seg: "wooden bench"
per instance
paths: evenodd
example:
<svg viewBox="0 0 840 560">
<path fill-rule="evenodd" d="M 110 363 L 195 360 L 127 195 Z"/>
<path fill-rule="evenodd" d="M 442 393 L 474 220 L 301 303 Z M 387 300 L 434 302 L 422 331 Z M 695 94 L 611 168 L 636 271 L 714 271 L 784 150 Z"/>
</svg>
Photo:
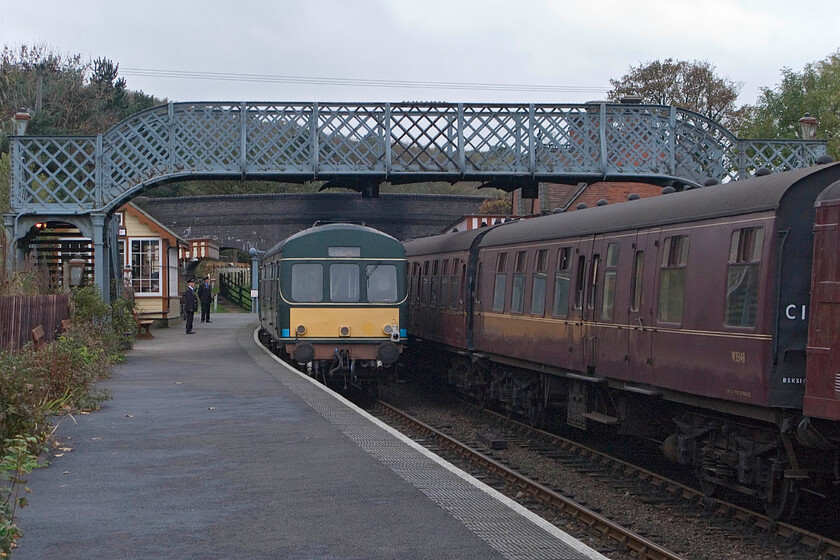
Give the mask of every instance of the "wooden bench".
<svg viewBox="0 0 840 560">
<path fill-rule="evenodd" d="M 133 315 L 137 328 L 137 339 L 151 339 L 155 337 L 150 333 L 150 328 L 154 321 L 155 320 L 151 319 L 141 318 L 137 312 L 135 311 Z"/>
<path fill-rule="evenodd" d="M 36 350 L 41 348 L 45 342 L 44 337 L 45 334 L 42 325 L 38 325 L 31 331 L 31 335 L 33 344 Z"/>
</svg>

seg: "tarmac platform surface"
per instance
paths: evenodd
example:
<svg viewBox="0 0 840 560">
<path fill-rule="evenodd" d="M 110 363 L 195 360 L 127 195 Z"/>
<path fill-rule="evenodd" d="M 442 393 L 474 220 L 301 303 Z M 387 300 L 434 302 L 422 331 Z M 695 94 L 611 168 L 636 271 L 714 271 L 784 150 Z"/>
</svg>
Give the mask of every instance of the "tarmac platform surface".
<svg viewBox="0 0 840 560">
<path fill-rule="evenodd" d="M 29 478 L 29 506 L 19 511 L 18 525 L 26 532 L 12 556 L 14 560 L 77 559 L 426 559 L 557 559 L 606 558 L 383 424 L 275 358 L 254 342 L 255 314 L 215 314 L 211 324 L 196 323 L 197 335 L 185 335 L 182 326 L 153 330 L 155 339 L 139 341 L 104 386 L 113 396 L 99 411 L 62 420 L 55 434 L 62 446 L 48 468 L 36 469 Z"/>
</svg>

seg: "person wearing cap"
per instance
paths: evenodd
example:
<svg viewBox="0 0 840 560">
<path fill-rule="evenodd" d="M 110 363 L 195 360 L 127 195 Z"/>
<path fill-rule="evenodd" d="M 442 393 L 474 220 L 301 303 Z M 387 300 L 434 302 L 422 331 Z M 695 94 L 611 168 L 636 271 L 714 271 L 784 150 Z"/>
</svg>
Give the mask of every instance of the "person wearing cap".
<svg viewBox="0 0 840 560">
<path fill-rule="evenodd" d="M 193 327 L 193 315 L 198 307 L 198 299 L 195 292 L 195 278 L 191 276 L 188 280 L 188 287 L 185 291 L 182 299 L 186 325 L 186 334 L 195 334 Z"/>
<path fill-rule="evenodd" d="M 210 308 L 212 300 L 212 288 L 210 284 L 210 276 L 206 275 L 203 280 L 197 291 L 198 298 L 201 305 L 201 322 L 211 323 L 210 318 Z"/>
</svg>

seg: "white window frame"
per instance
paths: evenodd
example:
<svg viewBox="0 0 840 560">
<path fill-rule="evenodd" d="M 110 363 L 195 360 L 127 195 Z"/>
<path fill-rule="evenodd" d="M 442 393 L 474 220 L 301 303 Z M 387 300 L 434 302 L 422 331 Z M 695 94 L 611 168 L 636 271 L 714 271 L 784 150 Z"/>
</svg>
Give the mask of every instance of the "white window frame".
<svg viewBox="0 0 840 560">
<path fill-rule="evenodd" d="M 135 296 L 144 297 L 160 297 L 163 293 L 161 284 L 163 272 L 162 245 L 162 240 L 158 237 L 128 237 L 127 248 L 129 252 L 128 257 L 128 262 L 132 272 L 132 286 Z M 134 255 L 133 244 L 135 241 L 140 242 L 153 242 L 157 244 L 157 270 L 158 274 L 157 283 L 157 291 L 141 291 L 135 287 L 143 280 L 136 278 L 134 272 Z M 148 279 L 151 285 L 151 275 Z"/>
</svg>

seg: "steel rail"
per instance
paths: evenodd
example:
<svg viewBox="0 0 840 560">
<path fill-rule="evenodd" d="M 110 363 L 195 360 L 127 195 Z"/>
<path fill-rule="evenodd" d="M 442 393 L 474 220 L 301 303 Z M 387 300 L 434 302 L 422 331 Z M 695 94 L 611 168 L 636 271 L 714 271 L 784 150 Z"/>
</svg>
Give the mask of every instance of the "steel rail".
<svg viewBox="0 0 840 560">
<path fill-rule="evenodd" d="M 503 423 L 530 434 L 535 433 L 553 443 L 557 448 L 592 460 L 602 465 L 611 467 L 627 475 L 631 475 L 684 500 L 702 505 L 717 515 L 746 523 L 789 541 L 794 540 L 803 546 L 818 552 L 821 559 L 840 559 L 840 542 L 788 523 L 774 520 L 765 515 L 741 506 L 716 498 L 708 497 L 700 491 L 628 462 L 614 457 L 582 444 L 543 430 L 538 429 L 490 410 L 478 407 L 471 403 L 464 403 L 496 418 Z"/>
<path fill-rule="evenodd" d="M 602 535 L 611 539 L 628 550 L 636 554 L 640 560 L 683 560 L 682 556 L 670 551 L 574 501 L 496 461 L 484 454 L 428 425 L 416 418 L 380 400 L 376 402 L 388 414 L 411 426 L 425 435 L 430 436 L 443 446 L 504 480 L 509 485 L 517 488 L 543 503 L 561 512 Z"/>
</svg>

